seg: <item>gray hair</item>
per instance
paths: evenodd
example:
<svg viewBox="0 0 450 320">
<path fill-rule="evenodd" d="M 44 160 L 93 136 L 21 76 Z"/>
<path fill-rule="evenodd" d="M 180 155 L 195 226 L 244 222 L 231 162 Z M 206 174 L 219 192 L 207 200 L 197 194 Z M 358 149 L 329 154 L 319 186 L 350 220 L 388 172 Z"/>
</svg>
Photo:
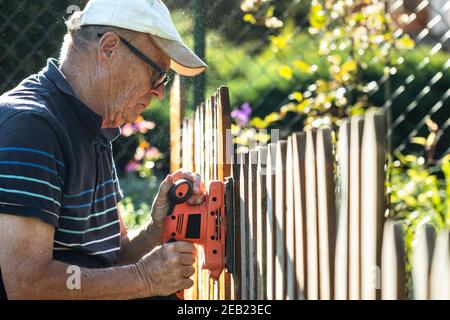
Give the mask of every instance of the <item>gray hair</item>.
<svg viewBox="0 0 450 320">
<path fill-rule="evenodd" d="M 61 63 L 67 59 L 74 52 L 88 52 L 98 39 L 98 34 L 102 34 L 108 32 L 114 32 L 121 36 L 126 38 L 129 40 L 134 40 L 137 36 L 138 32 L 116 27 L 97 25 L 81 26 L 81 20 L 83 13 L 82 11 L 76 11 L 66 22 L 66 24 L 68 31 L 64 37 L 63 43 L 60 51 L 59 62 Z"/>
</svg>

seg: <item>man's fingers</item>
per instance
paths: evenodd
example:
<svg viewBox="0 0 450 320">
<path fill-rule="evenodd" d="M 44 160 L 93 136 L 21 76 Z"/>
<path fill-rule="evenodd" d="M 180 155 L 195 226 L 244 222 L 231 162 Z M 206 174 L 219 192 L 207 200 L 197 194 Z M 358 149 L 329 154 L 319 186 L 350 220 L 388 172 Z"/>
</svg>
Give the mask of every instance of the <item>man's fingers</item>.
<svg viewBox="0 0 450 320">
<path fill-rule="evenodd" d="M 181 179 L 185 179 L 191 181 L 193 184 L 193 193 L 196 194 L 203 194 L 205 191 L 205 187 L 202 181 L 201 176 L 200 174 L 196 173 L 192 173 L 183 169 L 180 169 L 171 174 L 171 175 L 174 180 L 175 181 Z"/>
<path fill-rule="evenodd" d="M 200 195 L 204 195 L 206 190 L 204 183 L 202 181 L 200 174 L 196 173 L 194 173 L 194 194 Z"/>
<path fill-rule="evenodd" d="M 194 205 L 199 205 L 205 202 L 206 196 L 204 195 L 200 195 L 202 196 L 191 196 L 188 201 L 187 201 L 189 205 L 196 206 Z"/>
<path fill-rule="evenodd" d="M 181 269 L 181 275 L 186 278 L 188 278 L 192 276 L 195 272 L 195 268 L 192 266 L 183 266 Z"/>
<path fill-rule="evenodd" d="M 182 169 L 180 169 L 171 174 L 171 176 L 174 180 L 174 181 L 178 180 L 182 178 L 183 173 Z"/>
<path fill-rule="evenodd" d="M 185 179 L 193 183 L 193 193 L 187 202 L 190 205 L 199 205 L 204 203 L 206 194 L 205 190 L 206 190 L 204 183 L 202 182 L 201 175 L 197 173 L 192 173 L 183 169 L 180 169 L 171 174 L 174 181 L 181 179 Z"/>
<path fill-rule="evenodd" d="M 193 254 L 189 253 L 182 253 L 180 256 L 180 261 L 182 265 L 187 266 L 192 266 L 195 262 L 195 256 Z"/>
<path fill-rule="evenodd" d="M 201 177 L 198 173 L 194 174 L 194 194 L 198 194 L 197 195 L 201 194 L 203 190 L 202 189 L 202 184 Z"/>
<path fill-rule="evenodd" d="M 167 175 L 165 179 L 162 182 L 160 186 L 160 192 L 166 195 L 170 189 L 174 182 L 174 180 L 172 176 L 171 175 Z"/>
<path fill-rule="evenodd" d="M 188 171 L 184 169 L 178 169 L 178 170 L 171 174 L 171 175 L 174 180 L 175 181 L 181 179 L 186 179 L 192 182 L 194 182 L 194 174 L 193 174 Z"/>
<path fill-rule="evenodd" d="M 181 285 L 182 285 L 182 289 L 187 289 L 191 288 L 194 284 L 194 281 L 193 280 L 189 278 L 185 278 L 184 280 L 183 278 Z"/>
<path fill-rule="evenodd" d="M 181 253 L 185 253 L 194 255 L 196 254 L 196 250 L 194 245 L 191 243 L 183 241 L 176 241 L 178 242 L 174 242 L 173 244 L 178 252 Z"/>
</svg>

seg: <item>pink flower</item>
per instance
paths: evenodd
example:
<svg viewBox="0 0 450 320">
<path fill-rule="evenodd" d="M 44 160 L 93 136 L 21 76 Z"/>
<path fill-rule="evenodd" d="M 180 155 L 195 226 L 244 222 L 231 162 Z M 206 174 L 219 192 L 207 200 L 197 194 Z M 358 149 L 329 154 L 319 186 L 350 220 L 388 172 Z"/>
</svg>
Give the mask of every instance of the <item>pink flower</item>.
<svg viewBox="0 0 450 320">
<path fill-rule="evenodd" d="M 142 148 L 137 148 L 135 154 L 134 158 L 136 162 L 137 161 L 141 161 L 144 158 L 145 154 L 145 150 Z"/>
<path fill-rule="evenodd" d="M 150 130 L 154 129 L 156 125 L 155 124 L 154 122 L 150 121 L 143 121 L 136 123 L 137 128 L 140 133 L 144 134 L 148 132 Z"/>
<path fill-rule="evenodd" d="M 160 152 L 157 148 L 153 147 L 146 151 L 146 155 L 145 155 L 147 159 L 155 159 L 161 156 Z"/>
<path fill-rule="evenodd" d="M 136 131 L 133 125 L 128 123 L 121 128 L 121 132 L 122 136 L 127 137 L 129 137 L 135 134 L 136 132 Z"/>
<path fill-rule="evenodd" d="M 130 160 L 125 167 L 125 172 L 127 173 L 134 172 L 138 171 L 141 167 L 141 165 L 136 161 Z"/>
<path fill-rule="evenodd" d="M 142 134 L 146 134 L 149 130 L 153 130 L 156 126 L 154 122 L 144 120 L 144 118 L 140 117 L 133 123 L 128 123 L 123 126 L 122 125 L 121 132 L 122 136 L 129 137 L 137 133 L 138 132 Z"/>
</svg>

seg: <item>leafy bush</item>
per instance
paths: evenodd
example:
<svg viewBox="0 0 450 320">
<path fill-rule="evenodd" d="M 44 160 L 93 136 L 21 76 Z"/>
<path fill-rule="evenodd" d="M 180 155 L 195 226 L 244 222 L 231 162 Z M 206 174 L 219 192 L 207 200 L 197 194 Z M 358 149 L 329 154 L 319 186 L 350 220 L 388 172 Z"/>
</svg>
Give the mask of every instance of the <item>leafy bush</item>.
<svg viewBox="0 0 450 320">
<path fill-rule="evenodd" d="M 442 71 L 448 69 L 449 54 L 441 51 L 431 53 L 429 45 L 420 45 L 413 49 L 414 43 L 407 34 L 396 31 L 397 26 L 384 12 L 383 3 L 367 1 L 348 1 L 312 1 L 309 15 L 310 27 L 309 32 L 299 32 L 297 27 L 288 16 L 284 22 L 284 27 L 274 36 L 269 36 L 270 45 L 256 55 L 237 55 L 234 67 L 229 67 L 235 77 L 227 82 L 231 89 L 233 103 L 236 107 L 247 102 L 253 107 L 253 120 L 249 125 L 259 128 L 282 128 L 281 137 L 285 138 L 291 131 L 303 129 L 304 125 L 316 126 L 323 122 L 337 124 L 340 118 L 360 113 L 372 106 L 383 106 L 389 93 L 385 90 L 390 87 L 391 94 L 401 89 L 402 93 L 395 96 L 390 109 L 394 120 L 402 116 L 406 117 L 394 129 L 392 140 L 394 149 L 402 144 L 414 129 L 418 130 L 417 134 L 425 134 L 426 130 L 422 120 L 447 92 L 450 74 Z M 432 120 L 441 127 L 450 116 L 450 109 L 444 107 L 434 114 Z M 276 1 L 241 1 L 265 19 L 259 11 Z M 450 131 L 447 130 L 436 149 L 436 158 L 442 157 L 449 145 Z M 438 79 L 424 96 L 419 96 L 420 92 L 430 84 L 431 79 Z M 389 77 L 386 88 L 380 81 L 387 73 Z M 408 145 L 404 152 L 418 151 L 414 146 Z M 230 70 L 218 71 L 225 78 Z M 230 54 L 228 48 L 222 51 Z M 410 111 L 416 101 L 416 106 Z"/>
<path fill-rule="evenodd" d="M 440 134 L 438 126 L 429 119 L 426 124 L 430 132 L 427 137 L 416 137 L 412 139 L 412 143 L 422 146 L 425 156 L 412 154 L 406 155 L 396 154 L 397 160 L 391 163 L 388 169 L 390 176 L 387 185 L 391 203 L 390 216 L 403 222 L 405 235 L 406 261 L 406 271 L 408 282 L 406 287 L 408 296 L 412 299 L 412 266 L 414 241 L 418 231 L 425 223 L 433 226 L 437 232 L 443 229 L 450 229 L 450 153 L 438 161 L 434 160 L 435 148 L 438 142 Z"/>
<path fill-rule="evenodd" d="M 150 216 L 151 206 L 156 195 L 161 181 L 157 177 L 153 176 L 145 179 L 140 178 L 135 174 L 129 174 L 120 180 L 121 186 L 124 193 L 125 197 L 119 204 L 119 208 L 124 222 L 128 229 L 133 228 L 143 225 L 146 222 L 150 220 Z"/>
</svg>

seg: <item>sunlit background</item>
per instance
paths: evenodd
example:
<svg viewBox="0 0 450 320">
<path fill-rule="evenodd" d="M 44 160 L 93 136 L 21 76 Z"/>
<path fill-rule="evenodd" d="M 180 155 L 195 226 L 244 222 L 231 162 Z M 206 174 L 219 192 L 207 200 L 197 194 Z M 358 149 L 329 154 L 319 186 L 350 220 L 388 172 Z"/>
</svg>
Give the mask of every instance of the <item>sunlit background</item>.
<svg viewBox="0 0 450 320">
<path fill-rule="evenodd" d="M 368 0 L 277 0 L 238 0 L 194 1 L 166 0 L 179 31 L 190 46 L 203 54 L 210 67 L 205 79 L 206 85 L 202 88 L 202 80 L 184 79 L 187 95 L 187 114 L 204 97 L 213 93 L 218 86 L 227 85 L 230 89 L 234 121 L 233 130 L 242 149 L 253 140 L 267 141 L 266 135 L 256 135 L 256 129 L 281 129 L 281 138 L 307 126 L 331 125 L 335 129 L 343 117 L 363 113 L 372 106 L 383 108 L 388 112 L 390 123 L 389 139 L 391 153 L 388 190 L 391 197 L 391 214 L 404 218 L 413 226 L 432 221 L 439 227 L 450 226 L 450 101 L 450 53 L 450 0 L 392 0 L 388 1 Z M 0 0 L 0 93 L 11 89 L 27 76 L 40 70 L 48 57 L 57 57 L 65 30 L 64 22 L 77 7 L 83 8 L 87 1 L 65 0 L 38 1 L 34 0 L 12 1 Z M 153 103 L 138 121 L 123 128 L 121 137 L 114 143 L 115 157 L 125 198 L 121 204 L 127 226 L 141 225 L 148 217 L 149 208 L 161 180 L 169 171 L 169 100 Z"/>
</svg>

